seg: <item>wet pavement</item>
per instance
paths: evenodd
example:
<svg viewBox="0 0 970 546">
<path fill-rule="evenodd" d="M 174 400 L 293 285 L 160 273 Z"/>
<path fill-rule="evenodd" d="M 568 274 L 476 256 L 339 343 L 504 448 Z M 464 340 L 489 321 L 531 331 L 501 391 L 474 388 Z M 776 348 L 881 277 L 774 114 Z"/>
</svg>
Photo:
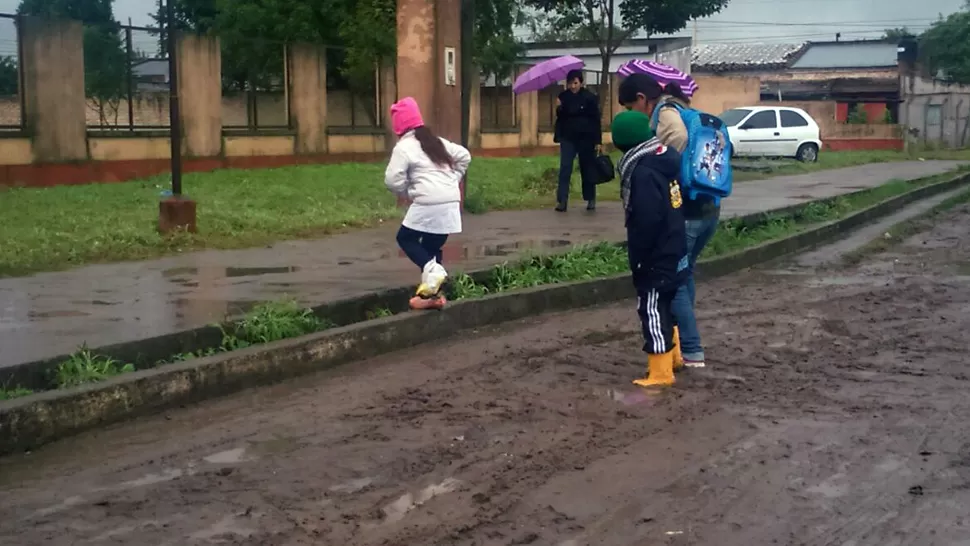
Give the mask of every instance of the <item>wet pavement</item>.
<svg viewBox="0 0 970 546">
<path fill-rule="evenodd" d="M 265 248 L 230 251 L 201 251 L 150 261 L 88 266 L 74 270 L 0 280 L 0 367 L 69 353 L 85 343 L 92 347 L 152 337 L 205 325 L 244 311 L 259 302 L 291 296 L 306 305 L 315 305 L 418 282 L 418 271 L 399 253 L 394 238 L 396 224 L 313 240 L 288 241 Z M 494 265 L 528 250 L 554 250 L 587 242 L 625 238 L 620 203 L 604 203 L 591 215 L 576 203 L 567 215 L 550 210 L 498 212 L 465 216 L 465 233 L 450 240 L 445 261 L 456 269 L 471 270 Z M 945 172 L 962 164 L 955 161 L 915 161 L 877 164 L 740 183 L 723 206 L 722 218 L 776 209 L 873 187 L 892 179 L 911 179 Z"/>
</svg>

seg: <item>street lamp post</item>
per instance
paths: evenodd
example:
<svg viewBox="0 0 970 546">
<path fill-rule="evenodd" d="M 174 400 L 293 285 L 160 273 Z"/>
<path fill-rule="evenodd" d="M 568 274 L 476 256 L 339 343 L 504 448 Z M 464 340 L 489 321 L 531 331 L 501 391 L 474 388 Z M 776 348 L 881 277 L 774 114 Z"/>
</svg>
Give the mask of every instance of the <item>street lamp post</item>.
<svg viewBox="0 0 970 546">
<path fill-rule="evenodd" d="M 168 67 L 170 86 L 170 99 L 171 157 L 172 195 L 177 196 L 182 196 L 181 139 L 181 128 L 179 108 L 179 92 L 177 62 L 177 47 L 175 33 L 175 19 L 174 0 L 166 0 L 166 16 Z"/>
</svg>

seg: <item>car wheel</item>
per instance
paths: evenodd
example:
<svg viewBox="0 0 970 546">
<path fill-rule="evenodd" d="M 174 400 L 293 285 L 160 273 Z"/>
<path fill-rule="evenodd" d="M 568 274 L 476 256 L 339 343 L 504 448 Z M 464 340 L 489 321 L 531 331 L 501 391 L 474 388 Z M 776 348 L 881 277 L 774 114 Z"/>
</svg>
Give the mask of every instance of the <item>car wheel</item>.
<svg viewBox="0 0 970 546">
<path fill-rule="evenodd" d="M 797 151 L 796 156 L 797 159 L 802 162 L 816 162 L 818 158 L 818 146 L 811 143 L 807 143 L 800 146 Z"/>
</svg>

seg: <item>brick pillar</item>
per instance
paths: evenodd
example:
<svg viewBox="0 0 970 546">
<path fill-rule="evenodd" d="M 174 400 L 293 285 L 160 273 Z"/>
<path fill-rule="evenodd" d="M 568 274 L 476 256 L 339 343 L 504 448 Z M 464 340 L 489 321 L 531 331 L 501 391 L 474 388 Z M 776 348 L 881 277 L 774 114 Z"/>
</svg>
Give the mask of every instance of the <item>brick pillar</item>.
<svg viewBox="0 0 970 546">
<path fill-rule="evenodd" d="M 315 153 L 326 153 L 328 149 L 327 120 L 327 82 L 326 49 L 320 46 L 304 44 L 296 44 L 288 48 L 290 108 L 290 120 L 296 131 L 296 152 L 308 154 Z"/>
<path fill-rule="evenodd" d="M 454 142 L 461 142 L 461 19 L 460 0 L 397 0 L 397 74 L 402 75 L 397 82 L 397 97 L 411 96 L 417 101 L 427 125 L 439 135 Z M 448 50 L 453 52 L 453 79 L 449 81 L 446 72 L 446 58 Z"/>
<path fill-rule="evenodd" d="M 469 148 L 473 150 L 481 148 L 481 83 L 480 70 L 476 67 L 474 73 L 478 75 L 470 87 L 469 106 Z"/>
<path fill-rule="evenodd" d="M 381 62 L 378 73 L 379 83 L 379 90 L 380 118 L 385 131 L 385 150 L 389 153 L 396 141 L 396 137 L 392 129 L 389 110 L 392 104 L 397 100 L 398 94 L 395 59 L 388 59 Z"/>
<path fill-rule="evenodd" d="M 222 106 L 221 51 L 218 37 L 179 33 L 177 44 L 177 61 L 180 109 L 182 127 L 183 153 L 189 157 L 216 157 L 222 153 Z"/>
<path fill-rule="evenodd" d="M 80 22 L 24 17 L 19 29 L 22 42 L 23 95 L 27 133 L 31 136 L 34 156 L 38 162 L 58 162 L 84 160 L 88 158 L 86 136 L 86 115 L 83 46 L 83 29 Z"/>
</svg>

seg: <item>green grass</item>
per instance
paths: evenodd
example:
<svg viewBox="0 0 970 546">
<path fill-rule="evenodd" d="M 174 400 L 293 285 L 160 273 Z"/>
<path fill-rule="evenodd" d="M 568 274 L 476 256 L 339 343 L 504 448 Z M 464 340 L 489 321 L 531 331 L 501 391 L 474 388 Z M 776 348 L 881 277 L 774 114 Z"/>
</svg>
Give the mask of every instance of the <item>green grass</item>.
<svg viewBox="0 0 970 546">
<path fill-rule="evenodd" d="M 392 316 L 394 313 L 388 308 L 384 307 L 380 307 L 367 311 L 365 315 L 369 321 L 370 320 Z"/>
<path fill-rule="evenodd" d="M 108 357 L 94 354 L 86 347 L 82 347 L 67 360 L 58 365 L 54 372 L 54 383 L 57 388 L 69 388 L 85 384 L 98 382 L 121 374 L 135 371 L 134 365 L 129 363 L 123 363 Z"/>
<path fill-rule="evenodd" d="M 294 300 L 286 299 L 279 301 L 268 302 L 258 305 L 230 326 L 218 325 L 222 332 L 222 340 L 219 346 L 194 352 L 177 354 L 159 364 L 189 360 L 241 349 L 255 345 L 274 342 L 332 328 L 334 324 L 315 315 L 311 309 L 302 307 Z"/>
<path fill-rule="evenodd" d="M 32 390 L 18 387 L 12 388 L 8 388 L 0 388 L 0 402 L 31 395 L 35 393 Z"/>
<path fill-rule="evenodd" d="M 53 187 L 0 189 L 0 231 L 5 235 L 0 250 L 0 277 L 63 269 L 91 263 L 144 259 L 204 248 L 228 249 L 260 246 L 285 239 L 314 237 L 398 220 L 402 213 L 383 184 L 383 164 L 350 163 L 333 165 L 311 165 L 261 170 L 229 170 L 187 174 L 183 180 L 187 195 L 197 201 L 200 234 L 163 237 L 156 232 L 159 194 L 168 188 L 168 176 L 124 183 Z M 470 212 L 548 207 L 554 203 L 558 159 L 555 155 L 524 158 L 476 158 L 471 165 L 466 206 Z M 823 152 L 817 164 L 784 163 L 770 173 L 737 173 L 739 181 L 875 162 L 911 159 L 919 155 L 893 152 Z M 604 201 L 618 199 L 618 183 L 601 184 L 598 197 Z M 925 158 L 970 158 L 970 152 L 926 152 Z M 578 173 L 574 172 L 573 192 L 579 200 Z"/>
</svg>

